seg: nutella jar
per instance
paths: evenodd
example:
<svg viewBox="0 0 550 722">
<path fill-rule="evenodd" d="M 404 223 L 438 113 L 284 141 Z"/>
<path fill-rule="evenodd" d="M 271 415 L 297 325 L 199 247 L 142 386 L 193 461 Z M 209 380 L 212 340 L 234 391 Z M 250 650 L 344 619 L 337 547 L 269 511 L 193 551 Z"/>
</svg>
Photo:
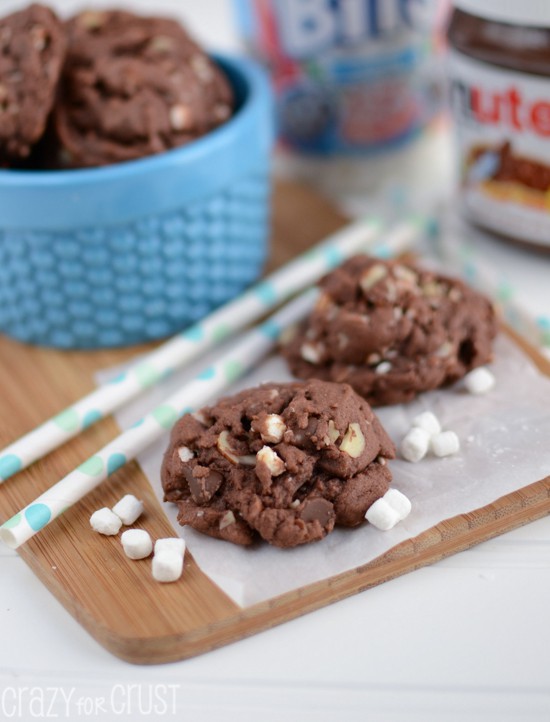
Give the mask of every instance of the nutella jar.
<svg viewBox="0 0 550 722">
<path fill-rule="evenodd" d="M 456 0 L 449 30 L 450 56 L 451 104 L 457 136 L 460 162 L 462 208 L 467 217 L 476 224 L 504 236 L 550 250 L 550 0 Z"/>
</svg>

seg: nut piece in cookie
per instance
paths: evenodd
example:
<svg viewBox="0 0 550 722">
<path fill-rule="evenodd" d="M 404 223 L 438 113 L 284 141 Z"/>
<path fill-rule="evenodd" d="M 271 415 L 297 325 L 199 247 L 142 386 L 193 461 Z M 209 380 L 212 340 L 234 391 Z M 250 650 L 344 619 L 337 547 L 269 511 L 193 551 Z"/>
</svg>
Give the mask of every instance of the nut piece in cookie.
<svg viewBox="0 0 550 722">
<path fill-rule="evenodd" d="M 30 154 L 31 148 L 41 137 L 45 130 L 48 117 L 53 105 L 64 56 L 66 43 L 62 24 L 49 8 L 33 3 L 25 9 L 0 19 L 0 163 L 7 164 L 25 158 Z"/>
<path fill-rule="evenodd" d="M 233 111 L 232 90 L 223 72 L 189 36 L 177 22 L 168 19 L 140 17 L 124 11 L 86 11 L 71 19 L 66 25 L 68 40 L 67 60 L 63 69 L 60 98 L 55 110 L 55 126 L 61 145 L 61 156 L 66 166 L 98 166 L 139 158 L 180 146 L 205 134 L 227 120 Z"/>
<path fill-rule="evenodd" d="M 394 446 L 366 401 L 357 395 L 349 385 L 312 380 L 304 383 L 267 384 L 221 400 L 214 406 L 202 410 L 199 415 L 186 415 L 175 425 L 163 462 L 161 477 L 166 500 L 179 504 L 179 522 L 211 536 L 244 545 L 263 539 L 276 546 L 289 547 L 322 539 L 338 524 L 353 527 L 362 523 L 368 508 L 387 491 L 392 476 L 385 460 L 395 456 Z"/>
<path fill-rule="evenodd" d="M 414 266 L 357 255 L 320 280 L 321 294 L 315 308 L 296 334 L 282 349 L 292 372 L 299 378 L 315 378 L 348 383 L 374 406 L 411 401 L 418 393 L 455 382 L 471 370 L 488 362 L 492 355 L 492 342 L 496 334 L 496 322 L 493 308 L 489 300 L 460 281 Z"/>
</svg>

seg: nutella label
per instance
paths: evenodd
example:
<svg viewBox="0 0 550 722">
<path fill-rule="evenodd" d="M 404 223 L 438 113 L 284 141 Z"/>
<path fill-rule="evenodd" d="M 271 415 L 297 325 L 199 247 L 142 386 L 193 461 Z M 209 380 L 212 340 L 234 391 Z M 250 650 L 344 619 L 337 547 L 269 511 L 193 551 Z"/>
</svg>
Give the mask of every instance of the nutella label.
<svg viewBox="0 0 550 722">
<path fill-rule="evenodd" d="M 550 246 L 550 78 L 498 68 L 467 57 L 455 51 L 450 56 L 451 102 L 456 129 L 461 163 L 462 199 L 466 213 L 474 221 L 496 232 L 522 240 Z"/>
</svg>

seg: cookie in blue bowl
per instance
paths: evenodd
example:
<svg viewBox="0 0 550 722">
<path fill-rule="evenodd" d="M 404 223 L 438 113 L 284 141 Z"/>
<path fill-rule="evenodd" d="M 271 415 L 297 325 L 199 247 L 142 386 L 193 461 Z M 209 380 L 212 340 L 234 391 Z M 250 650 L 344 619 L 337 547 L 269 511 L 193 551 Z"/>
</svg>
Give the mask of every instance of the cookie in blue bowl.
<svg viewBox="0 0 550 722">
<path fill-rule="evenodd" d="M 271 94 L 265 74 L 253 61 L 219 55 L 200 63 L 188 40 L 187 50 L 181 47 L 179 64 L 184 75 L 195 65 L 194 73 L 206 77 L 204 68 L 213 69 L 227 80 L 227 90 L 216 105 L 231 104 L 230 116 L 218 108 L 218 124 L 201 134 L 193 131 L 175 148 L 167 139 L 176 137 L 178 128 L 162 136 L 153 120 L 151 137 L 165 138 L 163 147 L 147 146 L 152 154 L 136 158 L 116 155 L 124 145 L 124 113 L 119 106 L 116 122 L 97 122 L 95 134 L 79 121 L 75 100 L 66 115 L 78 133 L 55 132 L 51 147 L 70 166 L 60 170 L 0 170 L 0 330 L 22 341 L 65 348 L 92 348 L 127 345 L 163 337 L 179 331 L 240 292 L 259 276 L 267 253 L 270 156 L 273 138 Z M 168 119 L 185 125 L 185 111 L 172 110 L 179 105 L 198 109 L 183 94 L 184 83 L 177 76 L 173 83 L 180 88 L 165 105 Z M 161 57 L 170 34 L 151 34 Z M 127 86 L 128 101 L 144 88 L 136 79 L 136 86 Z M 80 134 L 84 150 L 75 151 L 74 140 Z M 129 125 L 137 118 L 134 109 L 125 117 Z M 99 161 L 98 150 L 116 153 Z M 80 167 L 92 156 L 97 167 Z M 113 85 L 125 83 L 122 68 Z M 95 66 L 87 71 L 105 81 Z M 135 32 L 136 43 L 143 43 L 144 35 Z M 58 108 L 54 110 L 55 127 L 59 125 Z M 70 80 L 63 70 L 61 87 Z M 90 34 L 98 32 L 89 17 Z M 143 134 L 141 151 L 150 140 Z"/>
</svg>

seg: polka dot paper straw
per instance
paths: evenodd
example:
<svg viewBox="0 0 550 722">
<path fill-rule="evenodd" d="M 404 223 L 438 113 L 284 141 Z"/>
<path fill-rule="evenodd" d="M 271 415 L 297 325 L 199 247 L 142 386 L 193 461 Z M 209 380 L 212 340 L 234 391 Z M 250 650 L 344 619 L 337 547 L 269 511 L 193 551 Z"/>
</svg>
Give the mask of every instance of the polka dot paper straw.
<svg viewBox="0 0 550 722">
<path fill-rule="evenodd" d="M 13 549 L 17 548 L 96 487 L 109 476 L 166 433 L 181 416 L 200 407 L 249 370 L 274 347 L 282 330 L 305 316 L 312 307 L 316 294 L 316 290 L 309 290 L 292 301 L 255 329 L 245 334 L 232 350 L 222 356 L 218 362 L 203 370 L 200 374 L 135 424 L 87 460 L 0 527 L 0 539 Z"/>
<path fill-rule="evenodd" d="M 0 483 L 44 456 L 102 418 L 107 416 L 178 368 L 198 357 L 218 343 L 241 330 L 302 289 L 314 283 L 326 272 L 338 265 L 346 258 L 361 250 L 369 248 L 381 235 L 382 223 L 374 218 L 352 223 L 257 284 L 237 299 L 225 305 L 200 322 L 163 344 L 109 383 L 102 386 L 16 441 L 0 452 Z M 412 218 L 408 226 L 417 232 L 422 222 Z"/>
</svg>

